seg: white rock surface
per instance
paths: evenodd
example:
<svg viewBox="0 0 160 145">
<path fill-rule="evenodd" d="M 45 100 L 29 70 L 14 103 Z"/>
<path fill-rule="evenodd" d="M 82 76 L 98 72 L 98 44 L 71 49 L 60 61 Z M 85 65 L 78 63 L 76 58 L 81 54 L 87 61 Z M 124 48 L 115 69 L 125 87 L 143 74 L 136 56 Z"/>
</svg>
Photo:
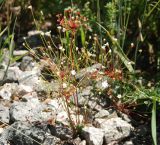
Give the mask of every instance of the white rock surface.
<svg viewBox="0 0 160 145">
<path fill-rule="evenodd" d="M 33 122 L 37 121 L 41 122 L 46 121 L 54 117 L 54 115 L 55 115 L 53 111 L 48 110 L 48 107 L 45 105 L 39 102 L 40 101 L 36 98 L 31 98 L 33 99 L 30 99 L 26 102 L 14 102 L 10 108 L 9 112 L 10 114 L 10 121 L 12 122 L 19 121 L 26 122 L 24 121 L 29 122 Z"/>
<path fill-rule="evenodd" d="M 87 144 L 85 140 L 81 141 L 79 145 L 86 145 Z"/>
<path fill-rule="evenodd" d="M 57 114 L 62 111 L 64 111 L 65 107 L 64 106 L 64 101 L 60 98 L 58 99 L 54 98 L 56 99 L 51 99 L 46 102 L 47 106 L 51 109 L 55 111 L 56 115 Z"/>
<path fill-rule="evenodd" d="M 19 79 L 23 72 L 18 68 L 20 67 L 15 66 L 13 67 L 9 67 L 7 73 L 7 78 L 5 79 L 10 80 L 18 81 L 17 80 Z"/>
<path fill-rule="evenodd" d="M 118 117 L 114 118 L 113 118 L 106 120 L 108 119 L 97 119 L 95 120 L 97 124 L 98 124 L 100 128 L 102 128 L 105 134 L 104 137 L 105 135 L 105 141 L 107 144 L 112 142 L 114 141 L 118 141 L 123 139 L 129 136 L 133 128 L 129 123 L 125 121 Z"/>
<path fill-rule="evenodd" d="M 108 111 L 104 109 L 100 110 L 95 116 L 95 118 L 105 118 L 109 116 L 110 115 L 109 111 Z"/>
<path fill-rule="evenodd" d="M 4 123 L 2 122 L 6 123 L 9 123 L 9 108 L 4 106 L 1 104 L 0 105 L 0 122 Z"/>
<path fill-rule="evenodd" d="M 102 145 L 103 143 L 104 134 L 103 130 L 98 128 L 92 127 L 84 127 L 83 130 L 83 135 L 86 140 L 88 144 L 89 145 Z"/>
<path fill-rule="evenodd" d="M 68 115 L 66 111 L 61 111 L 63 112 L 59 112 L 56 117 L 56 121 L 60 122 L 65 125 L 68 125 Z"/>
<path fill-rule="evenodd" d="M 5 85 L 1 87 L 0 92 L 0 97 L 1 97 L 6 100 L 10 100 L 12 95 L 13 95 L 13 92 L 14 94 L 18 87 L 18 84 L 14 83 L 6 83 Z"/>
<path fill-rule="evenodd" d="M 0 134 L 2 134 L 4 130 L 3 128 L 0 128 Z"/>
<path fill-rule="evenodd" d="M 40 72 L 39 70 L 33 70 L 31 71 L 27 71 L 23 72 L 19 78 L 18 79 L 19 83 L 24 85 L 29 86 L 33 88 L 34 88 L 38 85 L 40 84 L 38 83 L 42 83 L 41 82 L 40 78 L 39 80 Z"/>
</svg>

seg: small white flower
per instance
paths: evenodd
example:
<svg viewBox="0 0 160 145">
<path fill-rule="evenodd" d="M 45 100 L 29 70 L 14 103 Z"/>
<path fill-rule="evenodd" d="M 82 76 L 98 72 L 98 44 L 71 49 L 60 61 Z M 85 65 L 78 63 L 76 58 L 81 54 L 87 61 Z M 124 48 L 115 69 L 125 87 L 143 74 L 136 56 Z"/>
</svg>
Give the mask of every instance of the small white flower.
<svg viewBox="0 0 160 145">
<path fill-rule="evenodd" d="M 140 49 L 139 51 L 141 54 L 142 50 L 142 49 Z"/>
<path fill-rule="evenodd" d="M 149 87 L 153 86 L 152 85 L 150 81 L 149 81 L 147 85 Z"/>
<path fill-rule="evenodd" d="M 57 29 L 60 30 L 63 28 L 60 26 L 58 26 Z"/>
<path fill-rule="evenodd" d="M 109 47 L 109 43 L 107 41 L 104 45 L 108 47 Z"/>
<path fill-rule="evenodd" d="M 117 69 L 115 69 L 116 74 L 117 73 L 121 73 L 121 70 Z"/>
<path fill-rule="evenodd" d="M 63 27 L 62 32 L 65 32 L 67 30 L 64 28 Z"/>
<path fill-rule="evenodd" d="M 141 86 L 142 84 L 142 79 L 140 79 L 138 80 L 137 81 Z"/>
<path fill-rule="evenodd" d="M 41 32 L 41 35 L 44 36 L 44 32 Z"/>
<path fill-rule="evenodd" d="M 48 48 L 49 49 L 53 48 L 49 45 Z"/>
<path fill-rule="evenodd" d="M 149 104 L 149 102 L 148 101 L 144 101 L 144 104 Z"/>
<path fill-rule="evenodd" d="M 31 4 L 29 7 L 28 5 L 28 9 L 32 9 L 32 8 Z"/>
<path fill-rule="evenodd" d="M 42 10 L 40 11 L 41 15 L 44 15 Z"/>
<path fill-rule="evenodd" d="M 74 70 L 72 70 L 71 73 L 74 77 L 76 75 L 76 71 Z"/>
<path fill-rule="evenodd" d="M 133 43 L 130 44 L 132 49 L 134 47 L 134 43 Z"/>
<path fill-rule="evenodd" d="M 93 40 L 96 41 L 97 39 L 97 37 L 93 37 Z"/>
<path fill-rule="evenodd" d="M 74 20 L 76 18 L 72 16 L 71 19 Z"/>
<path fill-rule="evenodd" d="M 112 52 L 110 48 L 108 52 L 109 53 L 111 53 Z"/>
<path fill-rule="evenodd" d="M 65 83 L 63 83 L 62 86 L 63 88 L 67 88 L 67 84 Z"/>
<path fill-rule="evenodd" d="M 64 48 L 61 46 L 59 46 L 59 50 L 62 50 Z"/>
<path fill-rule="evenodd" d="M 65 62 L 66 61 L 62 61 L 61 64 L 64 64 Z"/>
<path fill-rule="evenodd" d="M 76 47 L 76 51 L 80 50 L 78 49 L 80 48 Z"/>
<path fill-rule="evenodd" d="M 24 40 L 26 40 L 26 37 L 23 37 Z"/>
<path fill-rule="evenodd" d="M 59 50 L 64 51 L 66 50 L 60 45 L 59 48 Z"/>
<path fill-rule="evenodd" d="M 102 69 L 105 69 L 107 67 L 103 66 L 102 65 Z"/>
<path fill-rule="evenodd" d="M 101 93 L 103 92 L 98 92 L 99 95 L 103 94 Z"/>
<path fill-rule="evenodd" d="M 119 98 L 122 98 L 122 96 L 123 95 L 119 94 L 118 93 L 117 98 L 121 99 Z"/>
<path fill-rule="evenodd" d="M 97 37 L 97 34 L 96 33 L 93 35 Z"/>
<path fill-rule="evenodd" d="M 45 33 L 45 35 L 50 36 L 51 36 L 51 31 L 49 31 Z"/>
<path fill-rule="evenodd" d="M 106 81 L 108 80 L 102 82 L 102 87 L 104 88 L 108 88 L 109 86 L 108 82 Z"/>
</svg>

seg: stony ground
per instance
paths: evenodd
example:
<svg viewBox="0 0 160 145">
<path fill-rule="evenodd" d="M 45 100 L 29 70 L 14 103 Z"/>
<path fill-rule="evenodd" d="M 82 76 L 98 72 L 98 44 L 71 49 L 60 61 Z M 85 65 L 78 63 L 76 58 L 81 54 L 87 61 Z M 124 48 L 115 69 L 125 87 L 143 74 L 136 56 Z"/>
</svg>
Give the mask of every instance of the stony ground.
<svg viewBox="0 0 160 145">
<path fill-rule="evenodd" d="M 0 145 L 53 145 L 151 145 L 152 143 L 150 132 L 150 124 L 142 122 L 137 122 L 132 118 L 113 107 L 109 107 L 110 103 L 109 98 L 94 90 L 101 90 L 102 93 L 105 89 L 103 82 L 109 82 L 108 78 L 102 75 L 104 67 L 100 64 L 96 64 L 90 67 L 80 70 L 80 72 L 75 75 L 75 79 L 81 83 L 82 88 L 77 90 L 76 95 L 78 99 L 78 104 L 74 104 L 74 95 L 70 96 L 69 100 L 72 105 L 69 105 L 69 110 L 72 121 L 75 124 L 80 124 L 77 135 L 72 129 L 66 108 L 66 104 L 62 96 L 59 96 L 58 92 L 61 85 L 56 79 L 49 82 L 42 80 L 41 73 L 42 68 L 38 62 L 34 61 L 31 56 L 24 56 L 21 61 L 13 63 L 9 67 L 7 72 L 5 72 L 8 62 L 7 53 L 0 67 L 0 84 L 1 82 L 0 91 Z M 90 74 L 97 71 L 100 78 L 93 81 L 90 77 Z M 18 55 L 26 52 L 26 50 L 16 50 L 13 54 Z M 78 114 L 77 111 L 77 106 L 78 108 Z"/>
</svg>

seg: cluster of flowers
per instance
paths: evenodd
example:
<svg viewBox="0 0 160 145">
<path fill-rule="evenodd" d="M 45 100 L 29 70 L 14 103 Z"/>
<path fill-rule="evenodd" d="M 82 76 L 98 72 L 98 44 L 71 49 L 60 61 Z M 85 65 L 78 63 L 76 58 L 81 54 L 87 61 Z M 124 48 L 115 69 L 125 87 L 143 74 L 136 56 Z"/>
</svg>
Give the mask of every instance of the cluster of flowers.
<svg viewBox="0 0 160 145">
<path fill-rule="evenodd" d="M 62 26 L 62 28 L 66 30 L 70 30 L 74 32 L 80 28 L 81 26 L 86 29 L 90 29 L 89 25 L 88 27 L 88 21 L 87 23 L 88 19 L 86 17 L 82 16 L 80 12 L 75 10 L 71 8 L 64 11 L 64 17 L 62 14 L 58 14 L 57 16 L 58 20 L 57 20 L 60 26 Z"/>
</svg>

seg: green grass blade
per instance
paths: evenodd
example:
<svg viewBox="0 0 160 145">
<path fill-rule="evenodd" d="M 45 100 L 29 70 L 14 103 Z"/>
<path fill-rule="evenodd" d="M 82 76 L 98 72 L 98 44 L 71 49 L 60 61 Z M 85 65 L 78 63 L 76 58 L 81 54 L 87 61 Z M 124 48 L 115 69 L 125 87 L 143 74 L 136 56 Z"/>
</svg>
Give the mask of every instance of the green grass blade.
<svg viewBox="0 0 160 145">
<path fill-rule="evenodd" d="M 0 0 L 0 5 L 3 1 L 5 0 Z"/>
<path fill-rule="evenodd" d="M 5 28 L 4 29 L 1 33 L 0 31 L 0 37 L 4 34 L 8 27 L 7 27 Z"/>
<path fill-rule="evenodd" d="M 81 41 L 84 48 L 85 45 L 85 33 L 82 27 L 80 28 L 81 36 Z"/>
<path fill-rule="evenodd" d="M 69 47 L 70 43 L 69 33 L 70 32 L 66 31 L 66 42 L 67 40 L 66 47 L 67 51 L 66 52 L 67 56 L 69 56 L 69 51 L 70 51 Z"/>
<path fill-rule="evenodd" d="M 152 135 L 153 140 L 154 144 L 155 145 L 157 145 L 157 136 L 156 123 L 156 101 L 154 98 L 153 102 L 152 113 L 151 123 Z"/>
<path fill-rule="evenodd" d="M 149 17 L 155 9 L 156 7 L 157 9 L 157 7 L 160 2 L 160 0 L 159 0 L 149 12 L 147 15 L 147 17 Z"/>
</svg>

